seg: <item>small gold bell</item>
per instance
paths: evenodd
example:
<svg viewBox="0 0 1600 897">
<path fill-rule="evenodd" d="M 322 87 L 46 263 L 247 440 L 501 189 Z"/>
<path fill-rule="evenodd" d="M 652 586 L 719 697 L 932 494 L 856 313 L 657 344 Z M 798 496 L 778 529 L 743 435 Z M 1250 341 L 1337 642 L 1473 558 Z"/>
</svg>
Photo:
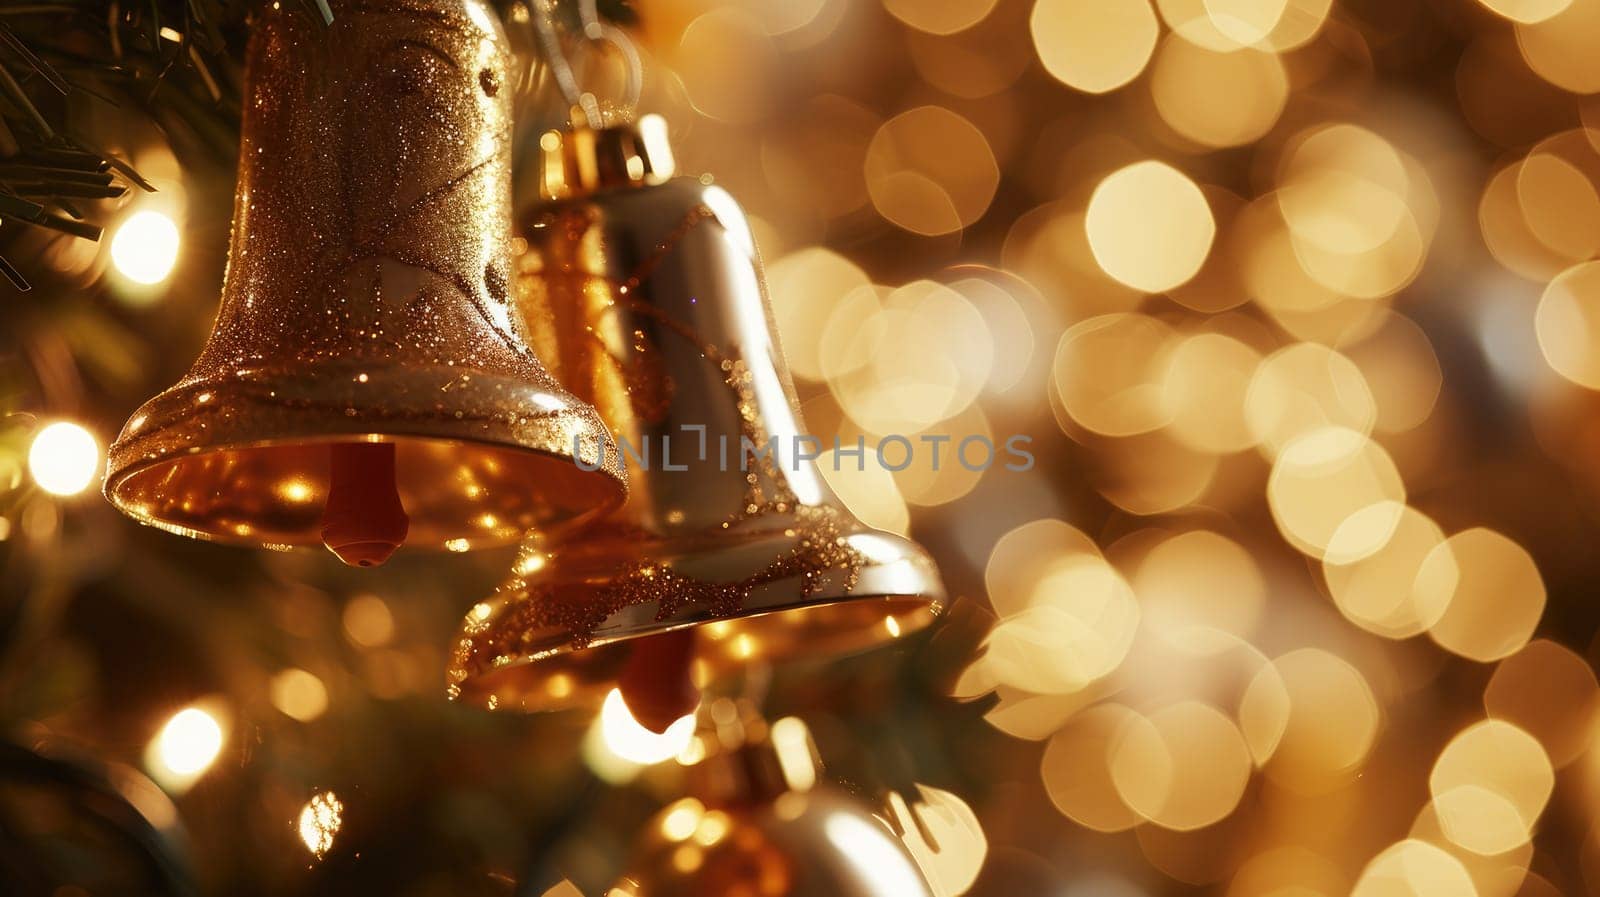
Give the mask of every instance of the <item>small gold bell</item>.
<svg viewBox="0 0 1600 897">
<path fill-rule="evenodd" d="M 381 6 L 334 0 L 334 22 L 326 28 L 293 3 L 259 9 L 248 51 L 240 169 L 228 268 L 215 330 L 187 377 L 137 410 L 110 449 L 105 494 L 119 509 L 141 521 L 189 536 L 276 547 L 323 543 L 353 565 L 379 564 L 401 543 L 462 550 L 514 541 L 531 528 L 584 519 L 620 504 L 626 489 L 617 464 L 582 470 L 571 461 L 573 440 L 610 444 L 600 417 L 552 380 L 529 349 L 510 300 L 510 54 L 498 21 L 480 0 L 417 0 Z"/>
<path fill-rule="evenodd" d="M 930 897 L 934 893 L 914 857 L 886 823 L 843 790 L 820 781 L 815 751 L 803 722 L 792 717 L 770 725 L 746 711 L 744 718 L 713 725 L 697 736 L 707 755 L 688 769 L 692 795 L 670 804 L 648 823 L 622 877 L 607 894 L 617 897 L 913 897 Z"/>
<path fill-rule="evenodd" d="M 543 139 L 545 204 L 521 221 L 518 290 L 534 345 L 565 385 L 598 408 L 635 465 L 627 504 L 581 531 L 528 541 L 510 583 L 468 613 L 447 681 L 451 696 L 499 707 L 596 706 L 616 683 L 639 721 L 658 729 L 694 707 L 688 676 L 702 682 L 746 663 L 864 648 L 924 627 L 940 610 L 944 592 L 933 563 L 913 542 L 866 527 L 842 508 L 806 455 L 807 442 L 771 329 L 757 253 L 742 211 L 726 191 L 696 179 L 674 178 L 662 120 L 648 116 L 637 123 L 548 134 Z M 579 456 L 592 463 L 598 453 L 592 445 Z"/>
</svg>

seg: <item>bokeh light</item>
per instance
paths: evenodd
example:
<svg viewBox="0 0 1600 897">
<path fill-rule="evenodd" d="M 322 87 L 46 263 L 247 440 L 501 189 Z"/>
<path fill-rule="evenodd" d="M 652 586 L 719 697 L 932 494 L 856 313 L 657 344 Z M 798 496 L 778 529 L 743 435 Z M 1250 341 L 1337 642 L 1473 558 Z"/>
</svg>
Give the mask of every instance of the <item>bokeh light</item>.
<svg viewBox="0 0 1600 897">
<path fill-rule="evenodd" d="M 817 381 L 825 378 L 821 360 L 825 331 L 833 311 L 845 296 L 855 290 L 871 288 L 870 280 L 862 269 L 838 253 L 819 247 L 808 247 L 778 259 L 767 268 L 768 286 L 775 320 L 783 339 L 783 348 L 790 368 L 797 377 Z"/>
<path fill-rule="evenodd" d="M 886 677 L 873 654 L 839 667 L 854 687 L 833 689 L 820 665 L 773 677 L 772 698 L 817 723 L 834 775 L 886 796 L 881 810 L 938 894 L 1145 897 L 1191 892 L 1236 897 L 1573 897 L 1600 882 L 1600 682 L 1589 602 L 1600 430 L 1600 0 L 1474 0 L 1352 4 L 1323 0 L 663 0 L 632 5 L 647 75 L 640 107 L 669 117 L 681 171 L 743 202 L 761 252 L 773 324 L 830 492 L 864 525 L 917 539 L 934 555 L 953 601 L 924 644 L 900 637 L 908 672 Z M 230 638 L 228 677 L 243 693 L 191 706 L 151 743 L 145 766 L 175 794 L 207 774 L 234 787 L 242 767 L 350 733 L 349 720 L 416 723 L 439 653 L 436 607 L 452 590 L 418 565 L 384 581 L 327 580 L 301 557 L 271 556 L 272 621 L 292 638 L 235 678 L 255 640 Z M 6 228 L 58 282 L 19 309 L 23 407 L 114 420 L 134 391 L 94 391 L 163 371 L 169 342 L 131 331 L 138 320 L 191 322 L 171 339 L 202 340 L 222 257 L 203 276 L 201 244 L 222 235 L 201 198 L 227 194 L 170 158 L 159 196 L 190 192 L 193 208 L 138 199 L 114 212 L 103 245 Z M 0 542 L 14 549 L 94 538 L 80 574 L 102 583 L 118 564 L 169 562 L 105 535 L 104 521 L 35 494 L 88 492 L 103 461 L 89 429 L 32 429 L 0 446 Z M 679 766 L 707 752 L 684 719 L 662 736 L 639 725 L 612 691 L 574 757 L 602 780 L 669 803 L 660 834 L 689 844 L 714 813 Z M 303 779 L 256 795 L 297 867 L 332 853 L 347 802 L 396 799 L 369 775 L 358 792 Z M 537 760 L 488 804 L 472 726 L 456 765 L 417 751 L 430 772 L 468 767 L 470 796 L 447 803 L 482 820 L 534 818 L 560 740 L 537 739 Z M 912 681 L 975 705 L 866 738 L 860 718 Z M 978 471 L 952 461 L 957 444 L 1027 437 L 1037 469 Z M 542 65 L 519 75 L 518 114 L 541 127 L 565 120 Z M 878 741 L 899 741 L 916 767 L 958 778 L 964 801 L 880 763 Z M 477 830 L 441 848 L 510 871 L 526 856 Z M 617 55 L 573 38 L 578 78 L 616 88 Z M 890 433 L 918 445 L 904 469 L 888 469 L 871 448 Z M 239 736 L 226 708 L 249 709 L 250 745 L 237 764 L 215 762 Z M 569 864 L 583 894 L 620 842 Z M 518 576 L 565 559 L 534 547 L 513 562 Z M 106 744 L 143 744 L 171 706 Z M 276 495 L 297 506 L 314 498 L 307 483 L 283 481 Z M 234 607 L 190 619 L 218 638 Z M 85 701 L 44 719 L 70 732 Z M 351 782 L 342 756 L 315 775 Z M 146 151 L 107 140 L 144 170 Z M 938 470 L 922 438 L 946 439 Z M 77 655 L 50 682 L 74 684 Z M 535 894 L 549 881 L 494 883 Z"/>
<path fill-rule="evenodd" d="M 1163 121 L 1180 135 L 1203 146 L 1220 148 L 1249 144 L 1265 135 L 1277 122 L 1284 109 L 1289 93 L 1288 76 L 1278 55 L 1250 48 L 1219 52 L 1202 47 L 1174 34 L 1164 40 L 1153 64 L 1149 83 L 1155 106 Z"/>
<path fill-rule="evenodd" d="M 146 753 L 146 765 L 152 777 L 170 791 L 181 793 L 186 790 L 212 766 L 223 748 L 225 737 L 223 725 L 215 713 L 200 706 L 190 706 L 177 711 L 164 724 L 150 744 Z"/>
<path fill-rule="evenodd" d="M 1441 618 L 1448 605 L 1448 596 L 1413 586 L 1426 559 L 1445 539 L 1439 525 L 1416 509 L 1396 503 L 1375 505 L 1348 518 L 1334 531 L 1322 569 L 1327 588 L 1340 612 L 1353 623 L 1370 632 L 1399 640 L 1423 633 Z M 1368 517 L 1378 521 L 1394 520 L 1389 536 L 1376 546 L 1367 530 Z"/>
<path fill-rule="evenodd" d="M 1534 317 L 1539 345 L 1547 362 L 1560 375 L 1580 385 L 1593 389 L 1600 389 L 1600 262 L 1587 262 L 1568 269 L 1551 280 L 1541 297 Z"/>
<path fill-rule="evenodd" d="M 608 694 L 602 707 L 598 723 L 605 747 L 618 758 L 633 764 L 647 765 L 661 762 L 678 755 L 694 736 L 694 718 L 691 713 L 675 721 L 662 733 L 653 732 L 637 722 L 629 711 L 619 690 L 613 689 Z"/>
<path fill-rule="evenodd" d="M 999 171 L 993 153 L 983 133 L 969 121 L 947 108 L 929 105 L 907 110 L 884 123 L 873 137 L 865 157 L 865 180 L 875 208 L 888 220 L 910 232 L 933 236 L 954 232 L 976 221 L 986 211 L 998 185 Z"/>
<path fill-rule="evenodd" d="M 1227 52 L 1249 46 L 1281 53 L 1303 45 L 1319 33 L 1330 12 L 1333 0 L 1157 0 L 1157 6 L 1169 27 L 1187 41 L 1214 51 Z"/>
<path fill-rule="evenodd" d="M 1437 846 L 1421 840 L 1407 839 L 1390 846 L 1373 859 L 1362 872 L 1351 893 L 1351 897 L 1478 897 L 1478 892 L 1468 872 L 1459 860 Z"/>
<path fill-rule="evenodd" d="M 685 28 L 671 57 L 673 68 L 695 110 L 710 119 L 736 123 L 759 121 L 773 110 L 766 97 L 778 78 L 779 59 L 773 41 L 762 21 L 751 12 L 738 6 L 728 5 L 711 9 L 698 16 Z"/>
<path fill-rule="evenodd" d="M 304 723 L 320 717 L 326 710 L 328 705 L 327 691 L 321 679 L 306 670 L 293 668 L 281 671 L 271 679 L 269 690 L 272 703 L 280 712 Z"/>
<path fill-rule="evenodd" d="M 1418 571 L 1414 586 L 1430 606 L 1444 605 L 1445 611 L 1429 630 L 1430 636 L 1444 648 L 1470 659 L 1487 662 L 1513 655 L 1527 643 L 1542 616 L 1546 601 L 1545 585 L 1534 561 L 1522 547 L 1502 534 L 1486 528 L 1473 528 L 1453 535 L 1429 552 Z"/>
<path fill-rule="evenodd" d="M 1338 787 L 1359 771 L 1375 744 L 1382 717 L 1373 691 L 1362 673 L 1344 659 L 1321 649 L 1303 648 L 1281 655 L 1253 678 L 1240 703 L 1241 728 L 1250 735 L 1256 757 L 1270 757 L 1263 769 L 1278 784 L 1302 793 L 1323 793 Z"/>
<path fill-rule="evenodd" d="M 1376 402 L 1359 368 L 1340 352 L 1314 343 L 1297 343 L 1274 352 L 1256 369 L 1245 397 L 1245 415 L 1254 437 L 1269 457 L 1274 457 L 1295 439 L 1328 426 L 1368 434 L 1376 421 Z"/>
<path fill-rule="evenodd" d="M 1145 160 L 1108 175 L 1095 189 L 1089 203 L 1085 222 L 1093 255 L 1107 274 L 1126 285 L 1149 292 L 1160 292 L 1180 285 L 1196 275 L 1210 250 L 1216 226 L 1203 193 L 1188 177 L 1165 163 Z"/>
<path fill-rule="evenodd" d="M 963 412 L 976 400 L 989 378 L 996 350 L 982 315 L 963 295 L 933 280 L 917 280 L 879 296 L 875 291 L 852 291 L 849 308 L 837 309 L 826 330 L 830 347 L 822 358 L 827 378 L 842 409 L 867 432 L 883 436 L 909 436 Z"/>
<path fill-rule="evenodd" d="M 1498 855 L 1526 843 L 1554 788 L 1554 771 L 1537 739 L 1508 722 L 1488 719 L 1459 732 L 1441 752 L 1429 777 L 1429 787 L 1442 832 L 1453 842 L 1479 855 Z"/>
<path fill-rule="evenodd" d="M 111 259 L 117 271 L 130 280 L 140 285 L 154 285 L 166 280 L 176 264 L 180 246 L 180 233 L 176 223 L 167 214 L 151 209 L 145 209 L 132 214 L 119 224 L 110 239 Z"/>
<path fill-rule="evenodd" d="M 1049 73 L 1066 85 L 1090 93 L 1104 93 L 1125 85 L 1139 75 L 1150 58 L 1158 36 L 1159 25 L 1148 0 L 1110 0 L 1089 4 L 1066 0 L 1039 0 L 1034 4 L 1030 24 L 1037 55 Z"/>
<path fill-rule="evenodd" d="M 1170 706 L 1131 722 L 1115 742 L 1110 762 L 1112 779 L 1123 802 L 1141 816 L 1165 828 L 1191 830 L 1211 825 L 1232 812 L 1242 796 L 1253 765 L 1243 738 L 1235 724 L 1217 709 L 1191 700 Z"/>
<path fill-rule="evenodd" d="M 1600 28 L 1600 3 L 1595 0 L 1571 0 L 1565 7 L 1553 15 L 1528 23 L 1518 23 L 1515 28 L 1517 43 L 1528 66 L 1539 75 L 1554 85 L 1576 93 L 1585 94 L 1600 91 L 1600 60 L 1588 51 L 1588 41 Z"/>
<path fill-rule="evenodd" d="M 1059 811 L 1079 824 L 1096 831 L 1111 832 L 1127 830 L 1143 819 L 1123 801 L 1112 775 L 1111 760 L 1113 746 L 1120 743 L 1125 733 L 1143 719 L 1137 712 L 1116 703 L 1106 703 L 1084 710 L 1052 736 L 1043 754 L 1041 769 L 1046 794 Z"/>
<path fill-rule="evenodd" d="M 1340 542 L 1334 560 L 1359 559 L 1388 542 L 1399 522 L 1398 508 L 1405 498 L 1405 488 L 1393 460 L 1381 447 L 1356 430 L 1328 426 L 1302 435 L 1288 443 L 1275 461 L 1266 489 L 1273 516 L 1285 538 L 1304 554 L 1319 558 L 1329 554 L 1337 534 Z"/>
<path fill-rule="evenodd" d="M 1000 621 L 988 635 L 984 663 L 998 682 L 1037 693 L 1074 693 L 1114 671 L 1126 656 L 1137 630 L 1141 611 L 1126 580 L 1104 560 L 1093 556 L 1077 556 L 1059 560 L 1043 572 L 1026 607 Z"/>
<path fill-rule="evenodd" d="M 1250 553 L 1236 542 L 1219 533 L 1201 528 L 1167 537 L 1146 551 L 1131 580 L 1147 622 L 1180 649 L 1207 652 L 1227 650 L 1239 640 L 1254 636 L 1267 601 L 1267 583 Z"/>
<path fill-rule="evenodd" d="M 1499 663 L 1484 692 L 1483 705 L 1489 717 L 1509 722 L 1538 739 L 1551 763 L 1559 768 L 1575 760 L 1589 745 L 1600 695 L 1595 672 L 1582 657 L 1563 645 L 1547 639 L 1536 639 Z"/>
<path fill-rule="evenodd" d="M 330 850 L 343 823 L 344 804 L 334 792 L 326 791 L 313 796 L 302 808 L 296 824 L 298 834 L 307 850 L 320 859 Z"/>
<path fill-rule="evenodd" d="M 1166 425 L 1171 420 L 1171 406 L 1163 395 L 1162 361 L 1177 336 L 1169 326 L 1157 318 L 1140 314 L 1115 314 L 1090 318 L 1069 328 L 1062 336 L 1055 355 L 1053 387 L 1065 411 L 1078 426 L 1102 435 L 1125 436 L 1148 432 Z"/>
<path fill-rule="evenodd" d="M 992 11 L 998 0 L 935 0 L 883 0 L 885 8 L 894 16 L 909 25 L 922 31 L 940 35 L 951 34 L 974 26 Z"/>
<path fill-rule="evenodd" d="M 41 489 L 54 495 L 67 496 L 75 495 L 90 487 L 100 469 L 101 461 L 100 448 L 94 436 L 82 426 L 68 421 L 57 421 L 40 428 L 34 436 L 28 452 L 28 470 L 34 481 Z"/>
<path fill-rule="evenodd" d="M 1199 333 L 1183 339 L 1170 349 L 1162 385 L 1164 406 L 1170 410 L 1168 429 L 1173 437 L 1192 449 L 1219 454 L 1227 454 L 1251 448 L 1260 439 L 1248 420 L 1246 397 L 1262 360 L 1260 354 L 1248 344 L 1222 333 Z"/>
<path fill-rule="evenodd" d="M 1515 22 L 1526 24 L 1533 24 L 1553 17 L 1572 5 L 1573 0 L 1478 0 L 1488 9 Z"/>
<path fill-rule="evenodd" d="M 396 625 L 393 615 L 385 601 L 377 595 L 361 594 L 351 598 L 344 608 L 342 616 L 343 628 L 348 638 L 357 645 L 370 648 L 380 647 L 389 643 L 394 638 Z"/>
</svg>

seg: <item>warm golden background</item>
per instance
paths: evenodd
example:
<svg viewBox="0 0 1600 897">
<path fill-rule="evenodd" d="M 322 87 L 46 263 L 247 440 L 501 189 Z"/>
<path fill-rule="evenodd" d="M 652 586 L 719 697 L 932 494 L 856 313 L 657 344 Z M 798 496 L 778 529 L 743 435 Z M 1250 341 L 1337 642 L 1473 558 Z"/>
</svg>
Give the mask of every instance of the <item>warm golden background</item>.
<svg viewBox="0 0 1600 897">
<path fill-rule="evenodd" d="M 1595 737 L 1600 512 L 1600 99 L 1600 0 L 641 0 L 631 32 L 645 57 L 644 109 L 668 117 L 683 170 L 709 173 L 744 202 L 758 230 L 779 330 L 813 434 L 1032 437 L 1035 470 L 972 472 L 953 464 L 824 472 L 858 516 L 927 544 L 961 602 L 943 627 L 887 653 L 779 672 L 768 707 L 809 721 L 832 771 L 871 799 L 920 781 L 964 799 L 938 798 L 944 878 L 983 896 L 1538 897 L 1600 893 L 1600 766 Z M 443 704 L 440 672 L 453 626 L 510 558 L 404 556 L 383 572 L 352 573 L 325 556 L 248 554 L 137 530 L 84 491 L 99 456 L 72 420 L 103 447 L 128 409 L 182 372 L 209 329 L 231 210 L 231 138 L 171 98 L 79 122 L 162 187 L 121 207 L 101 245 L 4 227 L 0 238 L 40 285 L 3 303 L 6 428 L 0 455 L 7 722 L 26 739 L 50 732 L 149 773 L 173 794 L 204 883 L 219 893 L 539 894 L 564 878 L 599 894 L 642 821 L 680 787 L 670 763 L 640 771 L 588 719 L 491 717 Z M 521 127 L 530 145 L 556 105 L 531 66 Z M 46 844 L 72 826 L 38 813 Z"/>
</svg>

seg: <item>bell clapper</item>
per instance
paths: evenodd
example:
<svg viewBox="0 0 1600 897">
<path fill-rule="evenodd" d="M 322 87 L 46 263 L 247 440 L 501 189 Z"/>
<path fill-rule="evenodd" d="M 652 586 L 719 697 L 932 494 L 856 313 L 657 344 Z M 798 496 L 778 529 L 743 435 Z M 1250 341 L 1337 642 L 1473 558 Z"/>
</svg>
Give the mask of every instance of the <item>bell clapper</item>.
<svg viewBox="0 0 1600 897">
<path fill-rule="evenodd" d="M 624 703 L 637 722 L 653 732 L 663 733 L 677 720 L 694 712 L 700 701 L 700 693 L 690 674 L 696 637 L 693 627 L 635 640 L 631 653 L 618 679 L 618 686 Z"/>
<path fill-rule="evenodd" d="M 329 488 L 322 521 L 321 535 L 324 545 L 345 563 L 352 566 L 369 567 L 383 564 L 405 540 L 409 526 L 409 518 L 401 504 L 396 481 L 396 446 L 392 443 L 356 442 L 331 445 Z"/>
</svg>

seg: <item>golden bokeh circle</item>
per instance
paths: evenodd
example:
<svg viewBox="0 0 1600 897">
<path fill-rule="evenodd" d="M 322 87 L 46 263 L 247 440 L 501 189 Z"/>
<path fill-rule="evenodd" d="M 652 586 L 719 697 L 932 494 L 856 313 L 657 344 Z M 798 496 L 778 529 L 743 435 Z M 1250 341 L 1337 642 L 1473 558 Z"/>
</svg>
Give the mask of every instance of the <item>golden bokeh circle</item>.
<svg viewBox="0 0 1600 897">
<path fill-rule="evenodd" d="M 943 35 L 953 34 L 972 27 L 985 19 L 995 7 L 997 0 L 940 0 L 933 2 L 926 0 L 883 0 L 884 8 L 893 16 L 911 27 L 930 34 Z"/>
<path fill-rule="evenodd" d="M 1600 389 L 1600 262 L 1586 262 L 1567 269 L 1552 280 L 1542 294 L 1535 313 L 1535 328 L 1540 349 L 1549 366 L 1566 379 L 1591 389 Z"/>
<path fill-rule="evenodd" d="M 1404 503 L 1406 491 L 1397 469 L 1386 451 L 1361 432 L 1339 427 L 1326 427 L 1301 435 L 1286 445 L 1275 461 L 1267 485 L 1268 502 L 1278 528 L 1288 542 L 1306 555 L 1322 559 L 1335 545 L 1338 549 L 1336 560 L 1363 557 L 1389 541 L 1401 517 L 1392 510 Z M 1358 526 L 1349 522 L 1361 512 Z"/>
<path fill-rule="evenodd" d="M 1515 31 L 1518 45 L 1528 66 L 1549 82 L 1574 93 L 1585 94 L 1600 91 L 1600 56 L 1593 52 L 1592 36 L 1600 30 L 1600 0 L 1572 0 L 1560 12 L 1536 22 L 1516 24 Z"/>
<path fill-rule="evenodd" d="M 1170 413 L 1169 431 L 1174 438 L 1194 450 L 1228 455 L 1253 447 L 1259 440 L 1247 417 L 1246 396 L 1261 360 L 1260 354 L 1246 343 L 1221 333 L 1200 333 L 1180 339 L 1170 350 L 1163 380 L 1163 399 Z"/>
<path fill-rule="evenodd" d="M 1212 706 L 1193 700 L 1170 705 L 1125 725 L 1111 749 L 1110 767 L 1112 780 L 1124 804 L 1144 818 L 1164 828 L 1187 832 L 1214 824 L 1231 813 L 1240 801 L 1252 769 L 1251 758 L 1242 735 L 1232 720 Z"/>
<path fill-rule="evenodd" d="M 907 534 L 910 528 L 910 512 L 892 473 L 869 459 L 866 464 L 858 464 L 853 457 L 841 457 L 831 447 L 824 450 L 815 462 L 826 483 L 855 517 L 872 527 L 894 533 Z"/>
<path fill-rule="evenodd" d="M 1460 731 L 1440 753 L 1429 776 L 1429 787 L 1441 829 L 1452 842 L 1480 855 L 1498 855 L 1526 843 L 1554 788 L 1554 769 L 1537 739 L 1509 722 L 1490 718 Z"/>
<path fill-rule="evenodd" d="M 1448 604 L 1439 596 L 1412 588 L 1418 573 L 1429 554 L 1444 541 L 1444 533 L 1434 521 L 1416 509 L 1397 503 L 1381 503 L 1359 511 L 1336 529 L 1321 570 L 1332 599 L 1345 618 L 1363 629 L 1389 638 L 1404 639 L 1423 633 L 1441 618 Z M 1390 536 L 1376 546 L 1367 531 L 1372 525 L 1389 526 Z"/>
<path fill-rule="evenodd" d="M 1381 712 L 1366 678 L 1347 661 L 1322 649 L 1304 648 L 1280 656 L 1253 678 L 1240 703 L 1240 723 L 1245 730 L 1258 733 L 1256 741 L 1271 746 L 1270 757 L 1263 767 L 1267 775 L 1280 785 L 1301 793 L 1324 793 L 1338 787 L 1355 775 L 1372 751 L 1381 721 Z"/>
<path fill-rule="evenodd" d="M 1372 860 L 1363 870 L 1349 897 L 1480 897 L 1469 872 L 1460 860 L 1441 848 L 1422 840 L 1406 839 L 1391 845 Z"/>
<path fill-rule="evenodd" d="M 1170 409 L 1164 395 L 1162 376 L 1165 356 L 1176 335 L 1172 328 L 1153 316 L 1131 313 L 1098 316 L 1075 324 L 1062 335 L 1053 364 L 1053 387 L 1065 411 L 1076 424 L 1091 432 L 1113 436 L 1125 436 L 1157 430 L 1171 420 Z"/>
<path fill-rule="evenodd" d="M 1516 23 L 1533 24 L 1547 20 L 1567 9 L 1574 0 L 1478 0 L 1484 7 L 1501 16 Z"/>
<path fill-rule="evenodd" d="M 1166 537 L 1147 551 L 1132 575 L 1131 583 L 1141 603 L 1145 624 L 1181 648 L 1216 653 L 1233 648 L 1237 640 L 1253 637 L 1266 606 L 1268 586 L 1253 556 L 1238 543 L 1212 530 L 1196 529 Z"/>
<path fill-rule="evenodd" d="M 1127 655 L 1139 625 L 1140 609 L 1130 587 L 1118 571 L 1100 557 L 1083 555 L 1049 563 L 1032 592 L 1028 606 L 1001 619 L 986 639 L 984 661 L 999 683 L 1041 694 L 1072 694 L 1113 672 Z"/>
<path fill-rule="evenodd" d="M 1133 827 L 1144 820 L 1121 799 L 1111 771 L 1112 748 L 1130 727 L 1144 720 L 1137 712 L 1121 704 L 1103 703 L 1086 709 L 1074 716 L 1046 745 L 1041 762 L 1041 773 L 1046 794 L 1060 813 L 1087 828 L 1102 832 L 1122 831 Z"/>
<path fill-rule="evenodd" d="M 808 247 L 781 257 L 767 267 L 768 293 L 773 314 L 787 361 L 792 372 L 802 379 L 817 381 L 826 379 L 821 359 L 824 337 L 830 317 L 841 300 L 855 290 L 870 287 L 870 281 L 862 269 L 838 253 L 821 247 Z"/>
<path fill-rule="evenodd" d="M 1030 19 L 1030 27 L 1037 56 L 1048 72 L 1063 84 L 1088 93 L 1105 93 L 1127 84 L 1142 72 L 1154 49 L 1159 33 L 1159 23 L 1147 0 L 1100 0 L 1094 3 L 1082 3 L 1075 0 L 1036 0 Z"/>
<path fill-rule="evenodd" d="M 1525 549 L 1507 537 L 1487 528 L 1473 528 L 1454 534 L 1430 552 L 1418 572 L 1414 586 L 1429 605 L 1444 604 L 1445 611 L 1429 630 L 1431 639 L 1457 655 L 1483 662 L 1498 660 L 1516 653 L 1527 643 L 1539 623 L 1546 601 L 1545 586 L 1536 565 Z"/>
<path fill-rule="evenodd" d="M 1377 419 L 1376 401 L 1359 368 L 1349 358 L 1326 346 L 1309 342 L 1292 344 L 1272 353 L 1257 367 L 1245 397 L 1245 416 L 1253 437 L 1267 457 L 1276 457 L 1288 443 L 1309 432 L 1331 426 L 1368 434 Z"/>
<path fill-rule="evenodd" d="M 1215 234 L 1215 222 L 1203 192 L 1185 174 L 1164 163 L 1148 159 L 1122 168 L 1105 177 L 1093 191 L 1086 213 L 1085 225 L 1091 249 L 1102 270 L 1117 281 L 1146 292 L 1160 292 L 1183 284 L 1198 272 L 1210 251 Z"/>
<path fill-rule="evenodd" d="M 1247 47 L 1226 52 L 1212 51 L 1173 34 L 1164 39 L 1152 65 L 1149 85 L 1156 109 L 1163 121 L 1177 133 L 1205 147 L 1218 148 L 1244 145 L 1260 139 L 1276 124 L 1285 107 L 1289 91 L 1288 76 L 1278 55 Z"/>
<path fill-rule="evenodd" d="M 1575 259 L 1591 258 L 1600 247 L 1600 195 L 1587 175 L 1577 167 L 1553 152 L 1535 151 L 1517 167 L 1516 192 L 1525 223 L 1534 237 L 1561 257 Z"/>
<path fill-rule="evenodd" d="M 1529 223 L 1519 195 L 1518 187 L 1521 161 L 1504 166 L 1489 178 L 1480 197 L 1478 209 L 1478 223 L 1486 246 L 1496 261 L 1522 277 L 1542 282 L 1579 260 L 1560 254 L 1540 240 L 1534 233 Z"/>
<path fill-rule="evenodd" d="M 1248 46 L 1280 53 L 1303 46 L 1321 31 L 1332 6 L 1332 0 L 1157 0 L 1156 4 L 1163 18 L 1175 34 L 1196 45 L 1218 52 L 1225 52 Z"/>
<path fill-rule="evenodd" d="M 942 106 L 925 105 L 902 112 L 882 124 L 867 147 L 864 165 L 867 188 L 875 208 L 886 219 L 907 231 L 928 236 L 952 233 L 974 222 L 987 210 L 999 183 L 999 171 L 995 156 L 984 133 L 962 116 Z"/>
<path fill-rule="evenodd" d="M 1499 663 L 1484 692 L 1484 709 L 1490 717 L 1508 721 L 1537 738 L 1554 765 L 1559 768 L 1569 764 L 1588 748 L 1600 700 L 1600 684 L 1587 661 L 1567 647 L 1546 639 L 1536 639 Z"/>
<path fill-rule="evenodd" d="M 774 110 L 771 100 L 780 76 L 780 55 L 762 21 L 748 11 L 735 6 L 721 6 L 699 15 L 684 29 L 672 56 L 673 68 L 695 110 L 709 118 L 732 123 L 749 123 L 762 120 Z"/>
<path fill-rule="evenodd" d="M 1377 430 L 1388 433 L 1406 432 L 1421 425 L 1433 412 L 1443 385 L 1442 370 L 1431 341 L 1421 327 L 1401 314 L 1389 312 L 1374 333 L 1344 349 L 1344 353 L 1359 369 L 1373 397 L 1376 413 L 1374 423 Z"/>
<path fill-rule="evenodd" d="M 984 573 L 985 586 L 991 604 L 1001 616 L 1020 612 L 1033 602 L 1034 594 L 1054 565 L 1081 557 L 1101 557 L 1101 553 L 1094 541 L 1080 530 L 1061 520 L 1044 518 L 1020 525 L 1001 536 L 990 552 Z"/>
<path fill-rule="evenodd" d="M 1286 147 L 1278 175 L 1277 202 L 1296 241 L 1330 253 L 1350 255 L 1374 251 L 1392 238 L 1410 213 L 1406 200 L 1411 180 L 1399 152 L 1383 137 L 1358 125 L 1339 123 L 1309 129 L 1296 135 Z"/>
</svg>

